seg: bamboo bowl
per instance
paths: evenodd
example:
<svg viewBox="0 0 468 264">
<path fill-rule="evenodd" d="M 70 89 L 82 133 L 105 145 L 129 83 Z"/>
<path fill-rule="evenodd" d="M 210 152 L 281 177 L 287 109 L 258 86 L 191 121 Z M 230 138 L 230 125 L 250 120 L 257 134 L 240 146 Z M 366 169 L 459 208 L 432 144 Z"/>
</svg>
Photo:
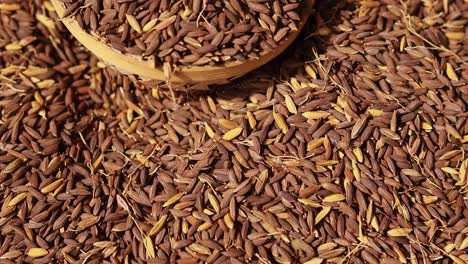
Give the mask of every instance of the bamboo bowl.
<svg viewBox="0 0 468 264">
<path fill-rule="evenodd" d="M 182 66 L 177 67 L 169 80 L 167 79 L 162 66 L 156 67 L 143 59 L 142 57 L 123 53 L 102 42 L 96 37 L 88 33 L 80 27 L 77 21 L 72 17 L 63 18 L 65 8 L 64 4 L 57 0 L 51 0 L 52 3 L 58 15 L 68 30 L 81 44 L 95 55 L 106 64 L 114 68 L 124 74 L 137 76 L 143 80 L 148 80 L 169 81 L 173 83 L 217 83 L 238 78 L 264 65 L 282 53 L 298 36 L 311 15 L 315 0 L 306 0 L 301 10 L 301 14 L 302 19 L 297 26 L 298 29 L 289 33 L 279 44 L 275 50 L 261 53 L 258 59 L 251 59 L 244 62 L 229 62 L 219 66 L 196 66 L 192 67 Z"/>
</svg>

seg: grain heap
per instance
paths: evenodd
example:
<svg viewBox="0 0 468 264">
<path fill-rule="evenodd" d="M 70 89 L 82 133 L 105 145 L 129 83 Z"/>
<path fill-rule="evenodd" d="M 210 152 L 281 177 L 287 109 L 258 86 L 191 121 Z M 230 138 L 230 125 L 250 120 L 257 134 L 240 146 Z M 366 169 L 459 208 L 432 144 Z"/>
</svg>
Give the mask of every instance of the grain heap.
<svg viewBox="0 0 468 264">
<path fill-rule="evenodd" d="M 324 15 L 284 57 L 236 83 L 206 92 L 169 94 L 163 85 L 138 84 L 106 68 L 78 45 L 58 21 L 49 2 L 40 0 L 7 0 L 0 4 L 0 162 L 0 263 L 190 263 L 367 263 L 467 263 L 468 227 L 467 173 L 468 129 L 467 49 L 464 44 L 467 4 L 463 1 L 361 1 L 355 6 L 326 1 L 319 3 L 320 14 Z"/>
<path fill-rule="evenodd" d="M 297 30 L 297 25 L 300 21 L 299 11 L 302 0 L 281 0 L 268 1 L 236 0 L 223 1 L 217 0 L 181 0 L 177 1 L 165 0 L 140 1 L 132 0 L 125 1 L 111 0 L 61 0 L 66 6 L 65 16 L 74 15 L 82 28 L 97 35 L 111 45 L 115 49 L 130 54 L 141 56 L 158 64 L 165 62 L 178 65 L 192 66 L 213 65 L 234 61 L 242 62 L 251 59 L 255 59 L 265 52 L 273 50 L 290 31 Z"/>
</svg>

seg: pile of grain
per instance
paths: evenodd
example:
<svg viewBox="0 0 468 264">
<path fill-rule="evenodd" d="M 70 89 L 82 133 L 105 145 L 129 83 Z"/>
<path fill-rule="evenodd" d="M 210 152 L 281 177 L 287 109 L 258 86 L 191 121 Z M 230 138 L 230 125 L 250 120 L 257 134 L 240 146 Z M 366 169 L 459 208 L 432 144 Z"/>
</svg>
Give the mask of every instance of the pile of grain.
<svg viewBox="0 0 468 264">
<path fill-rule="evenodd" d="M 119 51 L 144 57 L 159 64 L 166 62 L 177 65 L 192 66 L 215 65 L 233 61 L 242 62 L 251 59 L 257 59 L 261 54 L 274 50 L 290 31 L 297 30 L 297 25 L 300 21 L 300 14 L 301 0 L 275 0 L 269 1 L 235 0 L 224 1 L 216 0 L 187 0 L 181 1 L 160 0 L 142 1 L 130 0 L 126 1 L 112 0 L 60 0 L 66 7 L 65 16 L 74 16 L 80 25 L 89 32 L 95 33 L 115 49 Z"/>
<path fill-rule="evenodd" d="M 363 1 L 356 6 L 322 1 L 319 7 L 322 18 L 317 17 L 313 27 L 280 59 L 236 83 L 206 92 L 170 94 L 164 85 L 138 84 L 106 68 L 81 48 L 58 22 L 49 2 L 40 0 L 8 0 L 0 4 L 0 162 L 0 263 L 199 263 L 203 261 L 210 263 L 466 263 L 468 243 L 467 157 L 468 145 L 467 101 L 468 60 L 464 43 L 467 4 L 462 0 L 433 2 L 414 0 Z"/>
</svg>

